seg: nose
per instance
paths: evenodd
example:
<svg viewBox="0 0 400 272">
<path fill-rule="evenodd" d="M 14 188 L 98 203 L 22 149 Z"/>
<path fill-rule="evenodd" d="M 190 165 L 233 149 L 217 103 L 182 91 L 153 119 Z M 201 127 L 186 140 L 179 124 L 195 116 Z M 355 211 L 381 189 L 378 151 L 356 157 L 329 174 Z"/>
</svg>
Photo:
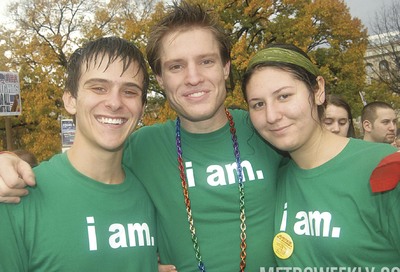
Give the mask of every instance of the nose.
<svg viewBox="0 0 400 272">
<path fill-rule="evenodd" d="M 199 67 L 195 64 L 194 63 L 192 64 L 188 64 L 186 70 L 186 74 L 185 83 L 189 85 L 193 85 L 194 86 L 199 84 L 202 80 L 201 67 Z"/>
<path fill-rule="evenodd" d="M 266 110 L 266 118 L 268 123 L 272 124 L 276 122 L 282 118 L 282 114 L 280 112 L 279 107 L 272 103 L 269 105 L 267 105 Z"/>
<path fill-rule="evenodd" d="M 334 133 L 339 133 L 340 129 L 338 122 L 333 122 L 330 126 L 330 131 Z"/>
<path fill-rule="evenodd" d="M 121 96 L 118 90 L 113 90 L 109 92 L 106 98 L 105 103 L 106 107 L 110 109 L 112 111 L 116 111 L 121 108 L 122 104 Z"/>
<path fill-rule="evenodd" d="M 397 128 L 397 126 L 396 122 L 392 121 L 394 122 L 390 122 L 389 130 L 391 131 L 395 131 Z"/>
</svg>

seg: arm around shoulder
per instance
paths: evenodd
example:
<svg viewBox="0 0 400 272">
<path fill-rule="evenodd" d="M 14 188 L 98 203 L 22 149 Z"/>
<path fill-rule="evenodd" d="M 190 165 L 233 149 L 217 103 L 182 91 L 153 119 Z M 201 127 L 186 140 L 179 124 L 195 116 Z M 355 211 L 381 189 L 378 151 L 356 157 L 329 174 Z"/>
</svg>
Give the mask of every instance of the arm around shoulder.
<svg viewBox="0 0 400 272">
<path fill-rule="evenodd" d="M 385 229 L 389 239 L 394 246 L 398 253 L 400 259 L 400 213 L 398 208 L 400 205 L 400 152 L 396 152 L 387 156 L 383 159 L 381 161 L 371 174 L 370 181 L 371 189 L 374 194 L 378 194 L 379 204 L 381 208 L 381 218 L 386 218 L 383 222 L 387 222 Z"/>
<path fill-rule="evenodd" d="M 373 171 L 370 178 L 370 183 L 372 192 L 376 193 L 377 192 L 382 192 L 394 189 L 400 181 L 400 152 L 396 152 L 389 155 L 384 158 Z"/>
</svg>

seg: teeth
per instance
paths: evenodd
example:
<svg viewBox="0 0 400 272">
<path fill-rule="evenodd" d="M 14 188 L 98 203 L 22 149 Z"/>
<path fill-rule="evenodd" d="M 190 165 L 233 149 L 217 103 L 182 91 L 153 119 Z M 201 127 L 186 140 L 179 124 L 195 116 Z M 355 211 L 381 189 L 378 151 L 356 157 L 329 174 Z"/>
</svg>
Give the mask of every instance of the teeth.
<svg viewBox="0 0 400 272">
<path fill-rule="evenodd" d="M 98 118 L 98 121 L 104 124 L 111 124 L 118 125 L 124 123 L 123 119 L 117 118 L 119 119 L 115 118 L 110 118 L 100 117 L 102 118 Z"/>
<path fill-rule="evenodd" d="M 198 97 L 202 96 L 205 92 L 195 92 L 197 93 L 193 93 L 187 96 L 191 97 Z"/>
</svg>

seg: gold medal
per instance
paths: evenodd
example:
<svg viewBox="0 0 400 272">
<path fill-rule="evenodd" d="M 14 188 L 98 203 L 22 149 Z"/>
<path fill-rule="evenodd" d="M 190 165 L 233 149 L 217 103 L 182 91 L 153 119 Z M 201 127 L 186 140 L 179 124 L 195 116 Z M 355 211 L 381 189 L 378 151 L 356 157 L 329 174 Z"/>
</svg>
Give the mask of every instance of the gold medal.
<svg viewBox="0 0 400 272">
<path fill-rule="evenodd" d="M 285 259 L 289 258 L 292 254 L 294 249 L 294 244 L 292 239 L 289 234 L 288 234 L 284 232 L 280 232 L 274 237 L 273 242 L 273 248 L 275 255 L 281 259 Z"/>
</svg>

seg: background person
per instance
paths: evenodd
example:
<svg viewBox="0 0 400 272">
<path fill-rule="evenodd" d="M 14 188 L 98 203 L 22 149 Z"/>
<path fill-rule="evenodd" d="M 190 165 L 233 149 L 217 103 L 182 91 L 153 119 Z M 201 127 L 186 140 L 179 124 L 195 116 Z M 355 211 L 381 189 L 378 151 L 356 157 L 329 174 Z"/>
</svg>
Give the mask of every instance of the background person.
<svg viewBox="0 0 400 272">
<path fill-rule="evenodd" d="M 368 104 L 363 108 L 361 115 L 361 119 L 364 135 L 363 139 L 366 141 L 384 143 L 388 143 L 392 144 L 395 139 L 398 119 L 394 110 L 388 103 L 383 102 L 379 101 L 375 101 Z"/>
<path fill-rule="evenodd" d="M 400 149 L 400 128 L 397 128 L 395 142 L 394 140 L 393 146 L 394 146 Z"/>
<path fill-rule="evenodd" d="M 351 110 L 350 106 L 345 100 L 338 96 L 334 95 L 328 95 L 326 98 L 325 108 L 323 122 L 324 126 L 330 131 L 341 136 L 345 137 L 349 137 L 356 138 L 355 132 Z"/>
<path fill-rule="evenodd" d="M 279 267 L 373 267 L 377 270 L 398 267 L 400 258 L 400 214 L 396 208 L 400 203 L 400 187 L 382 193 L 372 194 L 369 184 L 370 175 L 382 158 L 393 153 L 396 149 L 389 145 L 366 142 L 358 139 L 341 137 L 324 129 L 321 121 L 325 96 L 325 82 L 318 69 L 303 51 L 292 45 L 274 45 L 258 52 L 250 61 L 243 82 L 243 91 L 249 106 L 250 118 L 258 132 L 269 142 L 280 150 L 289 152 L 291 159 L 281 170 L 278 183 L 275 223 L 276 234 L 273 244 Z"/>
</svg>

